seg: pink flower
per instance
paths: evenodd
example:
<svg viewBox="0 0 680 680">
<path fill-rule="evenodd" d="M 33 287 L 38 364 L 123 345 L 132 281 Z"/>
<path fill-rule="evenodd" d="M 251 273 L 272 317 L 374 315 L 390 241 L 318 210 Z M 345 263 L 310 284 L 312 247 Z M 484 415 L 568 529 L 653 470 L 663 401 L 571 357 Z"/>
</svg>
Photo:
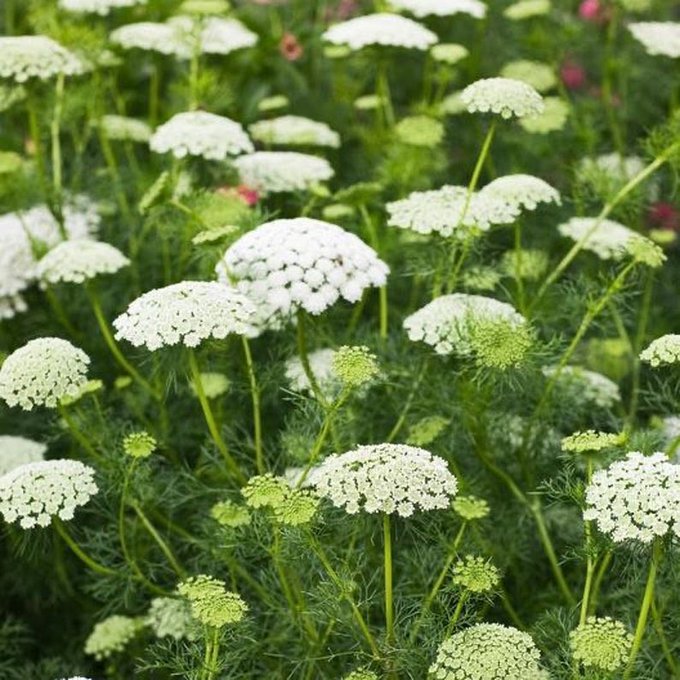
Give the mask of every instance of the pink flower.
<svg viewBox="0 0 680 680">
<path fill-rule="evenodd" d="M 609 8 L 599 0 L 582 0 L 578 9 L 578 14 L 582 20 L 598 24 L 605 24 L 611 19 L 611 12 Z"/>
<path fill-rule="evenodd" d="M 257 190 L 246 186 L 246 185 L 241 184 L 235 187 L 227 185 L 218 188 L 217 192 L 223 195 L 238 198 L 250 207 L 251 207 L 259 202 L 260 196 Z"/>
<path fill-rule="evenodd" d="M 292 62 L 298 60 L 303 55 L 304 49 L 297 39 L 292 33 L 286 32 L 283 35 L 279 44 L 279 50 L 284 58 Z"/>
<path fill-rule="evenodd" d="M 583 67 L 575 61 L 567 60 L 560 66 L 560 79 L 568 90 L 578 90 L 583 88 L 586 82 L 586 73 Z"/>
<path fill-rule="evenodd" d="M 680 211 L 672 203 L 660 201 L 653 204 L 649 207 L 647 217 L 651 227 L 654 228 L 676 231 L 680 231 Z"/>
</svg>

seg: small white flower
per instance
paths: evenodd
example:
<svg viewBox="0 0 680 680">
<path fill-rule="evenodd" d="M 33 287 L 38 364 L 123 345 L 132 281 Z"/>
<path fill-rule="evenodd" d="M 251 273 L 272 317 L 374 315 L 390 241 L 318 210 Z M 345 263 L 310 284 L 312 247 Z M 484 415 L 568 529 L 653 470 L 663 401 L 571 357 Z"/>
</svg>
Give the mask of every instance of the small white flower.
<svg viewBox="0 0 680 680">
<path fill-rule="evenodd" d="M 32 340 L 10 354 L 0 366 L 0 397 L 11 407 L 18 405 L 25 410 L 31 410 L 36 405 L 54 408 L 62 398 L 76 396 L 87 381 L 87 370 L 90 360 L 84 352 L 67 341 L 59 338 L 45 337 Z"/>
<path fill-rule="evenodd" d="M 645 239 L 645 237 L 617 222 L 606 219 L 599 221 L 595 218 L 575 217 L 557 227 L 561 235 L 570 238 L 577 243 L 583 240 L 583 249 L 593 252 L 602 260 L 620 260 L 630 253 L 631 246 L 636 239 Z"/>
<path fill-rule="evenodd" d="M 640 42 L 644 47 L 648 54 L 666 56 L 672 58 L 680 58 L 680 23 L 676 22 L 641 22 L 637 23 L 631 23 L 628 27 L 634 38 Z"/>
<path fill-rule="evenodd" d="M 98 660 L 108 659 L 112 655 L 123 651 L 128 644 L 142 628 L 144 624 L 142 619 L 118 615 L 112 615 L 95 625 L 85 644 L 85 653 L 93 656 Z"/>
<path fill-rule="evenodd" d="M 23 529 L 49 526 L 54 516 L 66 521 L 73 519 L 75 509 L 86 504 L 98 491 L 94 478 L 95 472 L 92 468 L 78 461 L 67 459 L 52 460 L 28 463 L 15 468 L 0 478 L 0 513 L 8 523 L 18 522 Z"/>
<path fill-rule="evenodd" d="M 23 83 L 34 77 L 40 80 L 49 80 L 61 74 L 70 76 L 82 74 L 86 69 L 85 64 L 74 54 L 53 40 L 45 36 L 0 36 L 0 78 L 9 78 L 18 83 Z"/>
<path fill-rule="evenodd" d="M 119 45 L 124 49 L 138 49 L 156 52 L 161 54 L 174 56 L 180 59 L 189 59 L 192 55 L 191 44 L 180 33 L 176 27 L 169 24 L 150 22 L 139 22 L 121 26 L 110 33 L 110 41 Z"/>
<path fill-rule="evenodd" d="M 539 114 L 543 112 L 544 106 L 541 95 L 532 87 L 526 83 L 508 78 L 501 78 L 497 77 L 478 80 L 465 88 L 461 94 L 461 98 L 470 113 L 478 112 L 499 114 L 506 119 L 514 117 L 520 118 Z"/>
<path fill-rule="evenodd" d="M 351 49 L 356 51 L 368 46 L 377 45 L 426 50 L 438 41 L 437 35 L 417 22 L 395 14 L 387 13 L 377 13 L 368 15 L 357 17 L 330 27 L 322 36 L 325 40 L 334 44 L 346 45 Z"/>
<path fill-rule="evenodd" d="M 46 445 L 20 436 L 4 435 L 0 435 L 0 476 L 24 464 L 41 461 L 47 449 Z"/>
<path fill-rule="evenodd" d="M 230 286 L 216 282 L 184 281 L 145 293 L 132 302 L 124 313 L 114 320 L 113 325 L 116 330 L 116 338 L 126 340 L 136 347 L 144 346 L 151 351 L 181 343 L 188 347 L 196 347 L 207 338 L 224 339 L 230 334 L 250 335 L 254 332 L 251 324 L 254 312 L 253 306 L 247 298 Z"/>
<path fill-rule="evenodd" d="M 429 16 L 451 16 L 457 14 L 466 14 L 477 19 L 481 19 L 486 16 L 487 6 L 479 0 L 390 0 L 389 3 L 393 9 L 406 11 L 418 18 L 423 18 Z"/>
<path fill-rule="evenodd" d="M 334 454 L 325 459 L 314 472 L 314 484 L 319 495 L 326 497 L 337 507 L 343 508 L 351 515 L 361 510 L 371 513 L 399 514 L 404 517 L 410 516 L 417 510 L 447 509 L 457 492 L 457 480 L 449 470 L 445 460 L 423 449 L 406 445 L 385 443 L 374 445 L 360 446 L 353 450 L 340 455 Z"/>
<path fill-rule="evenodd" d="M 66 11 L 78 13 L 92 13 L 104 16 L 108 15 L 113 9 L 132 7 L 138 5 L 146 4 L 147 0 L 59 0 L 58 4 L 60 8 Z"/>
<path fill-rule="evenodd" d="M 667 334 L 656 339 L 644 350 L 640 353 L 640 359 L 655 368 L 664 365 L 668 365 L 675 364 L 680 362 L 680 335 L 676 334 Z"/>
<path fill-rule="evenodd" d="M 170 19 L 167 24 L 174 28 L 187 44 L 192 45 L 191 51 L 198 51 L 204 54 L 215 54 L 226 55 L 238 50 L 254 46 L 258 41 L 258 36 L 236 19 L 232 18 L 212 17 L 203 18 L 197 21 L 187 16 L 177 16 Z"/>
<path fill-rule="evenodd" d="M 202 111 L 192 111 L 177 114 L 156 129 L 149 142 L 151 150 L 158 153 L 171 152 L 175 158 L 183 158 L 187 156 L 198 156 L 211 160 L 223 160 L 229 157 L 251 152 L 255 148 L 240 124 L 228 118 Z"/>
<path fill-rule="evenodd" d="M 43 283 L 52 284 L 69 282 L 74 283 L 82 283 L 101 274 L 112 274 L 129 265 L 130 261 L 116 248 L 106 243 L 85 239 L 65 241 L 59 244 L 45 255 L 39 262 L 37 268 L 37 276 Z"/>
<path fill-rule="evenodd" d="M 248 127 L 252 138 L 265 144 L 284 146 L 312 146 L 338 148 L 340 144 L 340 138 L 337 132 L 333 131 L 327 124 L 299 116 L 291 115 L 286 115 L 275 118 L 259 121 Z"/>
<path fill-rule="evenodd" d="M 143 143 L 148 142 L 152 134 L 152 130 L 146 122 L 133 118 L 112 114 L 102 116 L 98 124 L 100 125 L 106 137 L 113 140 L 133 141 Z"/>
<path fill-rule="evenodd" d="M 557 382 L 559 389 L 565 390 L 578 399 L 585 402 L 591 402 L 602 408 L 611 408 L 621 401 L 621 396 L 619 386 L 609 378 L 599 373 L 576 366 L 564 366 L 560 372 Z M 550 378 L 557 372 L 557 366 L 543 366 L 542 371 L 546 377 Z"/>
<path fill-rule="evenodd" d="M 559 192 L 544 180 L 530 175 L 522 174 L 514 174 L 500 177 L 492 181 L 479 192 L 480 197 L 490 196 L 507 202 L 517 210 L 535 210 L 540 203 L 555 203 L 559 205 L 561 201 Z"/>
</svg>

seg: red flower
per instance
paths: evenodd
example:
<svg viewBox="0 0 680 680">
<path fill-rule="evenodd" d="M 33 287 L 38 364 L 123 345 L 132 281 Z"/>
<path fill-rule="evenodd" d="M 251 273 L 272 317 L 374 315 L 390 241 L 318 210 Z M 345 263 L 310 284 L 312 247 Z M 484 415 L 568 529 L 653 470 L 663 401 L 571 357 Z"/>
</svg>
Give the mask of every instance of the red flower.
<svg viewBox="0 0 680 680">
<path fill-rule="evenodd" d="M 304 49 L 297 39 L 292 33 L 286 32 L 282 37 L 279 45 L 279 49 L 283 57 L 289 61 L 296 61 L 303 55 Z"/>
<path fill-rule="evenodd" d="M 680 231 L 680 211 L 672 203 L 660 201 L 651 205 L 648 210 L 648 221 L 652 228 L 662 229 L 676 231 Z"/>
<path fill-rule="evenodd" d="M 226 196 L 232 196 L 238 198 L 250 207 L 256 204 L 259 200 L 260 196 L 257 190 L 241 184 L 235 187 L 227 185 L 218 188 L 217 192 Z"/>
<path fill-rule="evenodd" d="M 568 60 L 563 63 L 560 68 L 560 79 L 568 90 L 578 90 L 583 88 L 586 82 L 586 73 L 583 67 L 576 62 Z"/>
</svg>

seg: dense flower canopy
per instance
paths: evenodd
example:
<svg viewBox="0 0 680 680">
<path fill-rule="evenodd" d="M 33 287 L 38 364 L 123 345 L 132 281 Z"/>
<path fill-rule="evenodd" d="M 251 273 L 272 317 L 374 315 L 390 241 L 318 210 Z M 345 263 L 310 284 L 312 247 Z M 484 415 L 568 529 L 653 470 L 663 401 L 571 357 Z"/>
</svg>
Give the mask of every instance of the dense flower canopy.
<svg viewBox="0 0 680 680">
<path fill-rule="evenodd" d="M 18 83 L 22 83 L 34 78 L 41 80 L 48 80 L 59 75 L 71 76 L 82 74 L 86 69 L 84 63 L 74 54 L 47 36 L 0 36 L 0 78 L 9 78 Z"/>
</svg>

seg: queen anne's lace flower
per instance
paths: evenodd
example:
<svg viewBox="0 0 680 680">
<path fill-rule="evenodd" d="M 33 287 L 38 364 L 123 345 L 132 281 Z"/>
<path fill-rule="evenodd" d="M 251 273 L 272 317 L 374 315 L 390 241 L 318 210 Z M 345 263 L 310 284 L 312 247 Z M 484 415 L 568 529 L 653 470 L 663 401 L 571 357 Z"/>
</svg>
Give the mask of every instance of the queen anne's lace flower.
<svg viewBox="0 0 680 680">
<path fill-rule="evenodd" d="M 116 248 L 107 243 L 86 239 L 64 241 L 59 244 L 45 255 L 39 262 L 37 268 L 38 279 L 47 284 L 68 283 L 82 283 L 101 274 L 112 274 L 129 265 L 130 261 Z"/>
<path fill-rule="evenodd" d="M 577 242 L 584 240 L 582 248 L 596 254 L 600 259 L 607 260 L 611 259 L 620 260 L 628 253 L 632 240 L 636 238 L 644 238 L 634 231 L 615 221 L 604 219 L 596 226 L 597 218 L 574 217 L 567 222 L 559 225 L 558 230 L 560 234 Z"/>
<path fill-rule="evenodd" d="M 112 615 L 95 625 L 85 644 L 85 653 L 93 656 L 98 660 L 108 659 L 112 655 L 123 651 L 145 625 L 142 619 L 118 615 Z"/>
<path fill-rule="evenodd" d="M 413 115 L 400 120 L 394 128 L 394 133 L 400 142 L 413 146 L 431 148 L 435 148 L 439 146 L 444 138 L 445 130 L 443 124 L 439 121 L 427 115 Z"/>
<path fill-rule="evenodd" d="M 619 386 L 609 378 L 599 373 L 576 366 L 565 366 L 560 370 L 557 382 L 558 389 L 565 391 L 574 399 L 584 402 L 592 403 L 602 408 L 611 408 L 621 400 L 621 396 Z M 558 370 L 557 366 L 543 366 L 542 371 L 546 377 L 551 378 Z"/>
<path fill-rule="evenodd" d="M 146 122 L 133 118 L 112 114 L 102 116 L 98 123 L 101 127 L 104 134 L 107 138 L 114 140 L 132 141 L 142 143 L 148 142 L 152 134 L 152 130 Z"/>
<path fill-rule="evenodd" d="M 45 36 L 0 36 L 0 78 L 9 78 L 18 83 L 23 83 L 34 77 L 40 80 L 48 80 L 60 74 L 68 76 L 82 74 L 86 69 L 84 63 L 74 54 L 53 40 Z"/>
<path fill-rule="evenodd" d="M 544 106 L 541 96 L 533 87 L 524 82 L 507 78 L 497 78 L 480 79 L 466 87 L 461 94 L 461 99 L 466 104 L 468 112 L 495 113 L 508 120 L 514 116 L 518 118 L 539 114 L 543 112 Z"/>
<path fill-rule="evenodd" d="M 210 513 L 212 518 L 223 527 L 236 528 L 250 524 L 251 517 L 247 507 L 238 504 L 230 500 L 225 500 L 217 503 L 212 506 Z"/>
<path fill-rule="evenodd" d="M 422 341 L 430 345 L 440 354 L 449 354 L 453 352 L 465 357 L 474 353 L 474 347 L 471 341 L 473 329 L 476 324 L 491 322 L 503 322 L 515 328 L 526 324 L 526 320 L 510 305 L 488 297 L 455 293 L 438 297 L 405 319 L 403 324 L 411 341 Z"/>
<path fill-rule="evenodd" d="M 290 487 L 285 479 L 281 477 L 275 476 L 271 473 L 265 473 L 267 474 L 251 477 L 241 491 L 247 505 L 255 509 L 262 508 L 270 508 L 274 509 L 282 504 L 290 491 Z"/>
<path fill-rule="evenodd" d="M 146 4 L 147 0 L 59 0 L 59 7 L 66 11 L 80 13 L 92 13 L 104 16 L 108 15 L 113 9 L 123 8 L 138 5 Z"/>
<path fill-rule="evenodd" d="M 313 518 L 317 511 L 320 499 L 311 489 L 293 489 L 287 493 L 282 502 L 274 507 L 274 517 L 279 523 L 290 526 L 298 526 L 309 523 Z"/>
<path fill-rule="evenodd" d="M 603 180 L 608 180 L 611 184 L 611 190 L 621 188 L 631 179 L 644 170 L 645 164 L 639 156 L 622 156 L 616 152 L 582 159 L 578 166 L 579 174 L 579 179 L 585 180 L 595 185 L 603 184 Z"/>
<path fill-rule="evenodd" d="M 367 287 L 384 285 L 389 270 L 372 249 L 354 235 L 333 224 L 309 218 L 273 220 L 244 235 L 230 247 L 217 267 L 218 278 L 235 281 L 238 289 L 258 305 L 261 318 L 265 320 L 287 318 L 300 308 L 312 314 L 319 314 L 336 302 L 340 297 L 350 302 L 357 302 Z"/>
<path fill-rule="evenodd" d="M 190 47 L 192 52 L 196 51 L 206 54 L 215 54 L 226 55 L 238 50 L 254 46 L 258 41 L 258 36 L 236 19 L 219 17 L 208 17 L 197 21 L 187 16 L 176 16 L 167 21 Z"/>
<path fill-rule="evenodd" d="M 249 301 L 235 289 L 227 285 L 215 282 L 184 281 L 166 287 L 149 291 L 132 302 L 126 311 L 113 322 L 117 339 L 126 339 L 135 347 L 146 346 L 150 351 L 180 343 L 188 347 L 195 347 L 208 338 L 224 339 L 230 334 L 251 335 L 253 331 L 251 323 L 255 311 Z"/>
<path fill-rule="evenodd" d="M 266 144 L 285 146 L 312 146 L 338 148 L 340 144 L 340 136 L 325 123 L 312 120 L 304 117 L 292 115 L 286 115 L 275 118 L 259 121 L 249 126 L 249 131 L 253 139 Z"/>
<path fill-rule="evenodd" d="M 433 46 L 430 51 L 430 54 L 434 60 L 443 63 L 454 65 L 466 58 L 469 54 L 469 50 L 462 45 L 455 43 L 443 43 Z"/>
<path fill-rule="evenodd" d="M 0 435 L 0 476 L 1 476 L 22 465 L 30 463 L 42 461 L 45 453 L 47 449 L 46 445 L 20 436 L 4 435 Z"/>
<path fill-rule="evenodd" d="M 138 459 L 143 459 L 148 457 L 157 449 L 157 442 L 155 438 L 146 431 L 139 431 L 127 434 L 123 441 L 123 449 L 128 456 Z"/>
<path fill-rule="evenodd" d="M 631 23 L 628 27 L 635 39 L 639 41 L 644 47 L 648 54 L 665 56 L 673 58 L 680 58 L 680 23 L 676 22 L 641 22 L 637 23 Z"/>
<path fill-rule="evenodd" d="M 625 459 L 612 463 L 608 468 L 596 471 L 585 493 L 586 507 L 583 516 L 585 520 L 595 521 L 600 531 L 608 535 L 616 542 L 636 540 L 649 544 L 655 537 L 663 537 L 670 531 L 680 538 L 680 467 L 671 463 L 664 453 L 659 452 L 646 456 L 639 452 L 630 452 Z"/>
<path fill-rule="evenodd" d="M 526 83 L 540 93 L 546 92 L 556 86 L 558 82 L 553 67 L 548 64 L 541 62 L 529 60 L 517 60 L 508 63 L 503 67 L 500 74 L 502 77 L 521 81 Z"/>
<path fill-rule="evenodd" d="M 430 677 L 440 680 L 538 680 L 545 677 L 544 672 L 539 665 L 540 653 L 530 635 L 514 628 L 492 623 L 480 623 L 454 634 L 439 645 L 436 659 L 429 669 Z"/>
<path fill-rule="evenodd" d="M 429 16 L 451 16 L 457 14 L 466 14 L 477 19 L 481 19 L 485 17 L 487 9 L 486 5 L 479 0 L 390 0 L 389 4 L 395 9 L 409 12 L 418 18 L 423 18 Z"/>
<path fill-rule="evenodd" d="M 561 440 L 562 451 L 577 453 L 594 453 L 620 445 L 623 441 L 622 435 L 613 433 L 600 432 L 592 430 L 577 432 Z"/>
<path fill-rule="evenodd" d="M 589 617 L 586 621 L 570 633 L 569 639 L 573 657 L 578 662 L 584 667 L 610 673 L 617 671 L 627 662 L 634 638 L 626 629 L 623 623 L 608 617 Z"/>
<path fill-rule="evenodd" d="M 395 14 L 387 13 L 377 13 L 354 18 L 331 27 L 322 35 L 325 40 L 334 44 L 346 45 L 353 50 L 359 50 L 367 46 L 376 45 L 426 50 L 438 41 L 437 35 L 417 22 Z"/>
<path fill-rule="evenodd" d="M 334 354 L 332 358 L 332 372 L 346 388 L 357 388 L 372 382 L 381 371 L 376 356 L 365 346 L 341 346 Z"/>
<path fill-rule="evenodd" d="M 311 352 L 308 356 L 311 371 L 323 395 L 327 397 L 334 395 L 339 387 L 339 381 L 333 370 L 332 361 L 336 351 L 331 348 L 323 348 Z M 312 388 L 299 356 L 294 356 L 286 361 L 285 374 L 291 389 L 298 392 L 311 392 Z"/>
<path fill-rule="evenodd" d="M 474 593 L 482 593 L 494 590 L 500 582 L 501 578 L 500 572 L 490 561 L 479 556 L 467 555 L 458 561 L 453 567 L 452 581 L 454 585 Z"/>
<path fill-rule="evenodd" d="M 156 129 L 148 142 L 152 151 L 159 153 L 171 152 L 175 158 L 183 158 L 187 156 L 198 156 L 210 160 L 223 160 L 229 157 L 251 152 L 255 148 L 240 124 L 228 118 L 203 111 L 192 111 L 177 114 Z"/>
<path fill-rule="evenodd" d="M 176 640 L 196 640 L 200 634 L 200 630 L 192 617 L 189 603 L 183 599 L 168 597 L 159 597 L 152 600 L 145 622 L 158 638 L 170 637 Z"/>
<path fill-rule="evenodd" d="M 325 459 L 314 472 L 313 481 L 317 491 L 321 496 L 329 498 L 334 505 L 354 514 L 362 510 L 369 513 L 396 513 L 404 517 L 410 516 L 417 510 L 446 509 L 457 492 L 457 480 L 450 472 L 445 460 L 423 449 L 406 445 L 386 443 L 382 444 L 362 446 L 340 455 L 334 454 Z"/>
<path fill-rule="evenodd" d="M 242 182 L 247 186 L 263 194 L 305 191 L 334 177 L 334 170 L 326 159 L 303 153 L 279 151 L 275 152 L 259 151 L 236 159 L 234 163 Z"/>
<path fill-rule="evenodd" d="M 479 193 L 480 199 L 488 196 L 505 201 L 518 211 L 522 209 L 529 210 L 535 210 L 540 203 L 553 203 L 560 204 L 561 200 L 559 192 L 544 180 L 527 174 L 515 174 L 500 177 L 487 184 Z"/>
<path fill-rule="evenodd" d="M 90 359 L 84 352 L 65 340 L 53 337 L 44 337 L 31 340 L 8 356 L 0 368 L 0 397 L 11 407 L 18 405 L 25 410 L 31 410 L 35 405 L 54 408 L 62 398 L 76 395 L 87 380 L 86 374 Z"/>
<path fill-rule="evenodd" d="M 186 598 L 191 606 L 192 616 L 200 623 L 206 626 L 217 628 L 240 622 L 248 611 L 248 606 L 237 593 L 228 591 L 222 581 L 206 575 L 201 575 L 182 581 L 177 587 L 179 594 Z"/>
<path fill-rule="evenodd" d="M 71 520 L 74 516 L 75 509 L 84 505 L 99 491 L 94 479 L 95 471 L 88 466 L 78 461 L 67 459 L 59 459 L 28 463 L 15 468 L 0 478 L 0 513 L 9 524 L 18 521 L 23 529 L 49 526 L 54 516 L 64 520 Z"/>
<path fill-rule="evenodd" d="M 153 22 L 139 22 L 121 26 L 110 33 L 110 41 L 119 45 L 124 49 L 138 49 L 156 52 L 166 55 L 171 55 L 181 59 L 189 59 L 192 55 L 191 45 L 173 25 Z"/>
<path fill-rule="evenodd" d="M 470 495 L 460 496 L 455 498 L 452 504 L 453 510 L 463 519 L 467 521 L 482 519 L 488 516 L 490 511 L 488 503 L 484 500 Z"/>
<path fill-rule="evenodd" d="M 640 353 L 640 359 L 654 367 L 675 364 L 680 362 L 680 335 L 676 334 L 667 334 L 652 341 L 650 345 Z"/>
</svg>

